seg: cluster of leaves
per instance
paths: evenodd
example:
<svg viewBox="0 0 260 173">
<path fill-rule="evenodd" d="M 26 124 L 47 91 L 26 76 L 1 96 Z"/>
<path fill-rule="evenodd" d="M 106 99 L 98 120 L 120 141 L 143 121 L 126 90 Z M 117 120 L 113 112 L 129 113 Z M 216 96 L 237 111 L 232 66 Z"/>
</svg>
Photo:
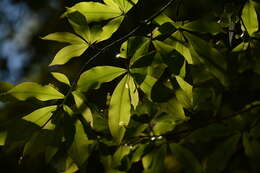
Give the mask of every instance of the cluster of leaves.
<svg viewBox="0 0 260 173">
<path fill-rule="evenodd" d="M 15 86 L 2 82 L 0 88 L 0 100 L 7 105 L 17 101 L 25 102 L 29 100 L 39 108 L 17 119 L 6 122 L 1 126 L 0 142 L 8 151 L 23 148 L 23 158 L 33 159 L 41 156 L 58 172 L 75 172 L 79 171 L 107 172 L 112 173 L 138 171 L 159 173 L 160 172 L 219 173 L 225 171 L 234 172 L 238 169 L 255 171 L 260 170 L 258 163 L 260 159 L 260 125 L 258 111 L 259 103 L 256 98 L 239 101 L 229 98 L 234 92 L 242 95 L 240 77 L 250 73 L 256 80 L 260 73 L 258 68 L 260 64 L 258 49 L 260 36 L 259 31 L 258 14 L 260 4 L 255 1 L 249 0 L 231 7 L 229 3 L 225 3 L 225 9 L 219 13 L 203 16 L 195 20 L 173 20 L 164 11 L 175 1 L 171 0 L 156 13 L 142 23 L 130 33 L 99 50 L 96 54 L 88 59 L 77 77 L 70 79 L 64 74 L 59 72 L 51 72 L 53 78 L 68 88 L 64 93 L 55 84 L 43 85 L 31 82 L 25 82 Z M 138 6 L 138 0 L 104 0 L 104 2 L 80 2 L 67 9 L 62 16 L 67 18 L 75 33 L 63 32 L 49 34 L 41 39 L 60 42 L 69 44 L 58 52 L 49 66 L 61 66 L 73 59 L 79 57 L 100 42 L 109 39 L 118 29 L 131 8 Z M 115 66 L 110 64 L 88 68 L 88 63 L 112 46 L 121 42 L 120 50 L 116 57 L 119 63 Z M 89 93 L 101 91 L 103 86 L 108 84 L 112 86 L 105 99 L 106 105 L 102 107 L 96 102 L 88 98 Z M 134 35 L 136 31 L 143 26 L 149 26 L 151 31 L 142 35 Z M 241 168 L 241 164 L 245 159 L 249 163 Z M 260 90 L 256 85 L 254 91 Z M 176 1 L 177 6 L 182 1 Z"/>
</svg>

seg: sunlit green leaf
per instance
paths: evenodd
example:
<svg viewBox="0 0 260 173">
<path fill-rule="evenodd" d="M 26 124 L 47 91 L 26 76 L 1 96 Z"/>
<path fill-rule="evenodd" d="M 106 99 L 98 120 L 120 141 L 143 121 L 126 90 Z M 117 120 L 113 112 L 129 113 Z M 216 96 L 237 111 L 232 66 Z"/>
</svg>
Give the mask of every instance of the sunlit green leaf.
<svg viewBox="0 0 260 173">
<path fill-rule="evenodd" d="M 38 99 L 39 100 L 44 101 L 58 99 L 63 99 L 64 97 L 65 96 L 51 86 L 50 85 L 42 86 L 36 83 L 30 82 L 25 82 L 16 86 L 7 92 L 6 94 L 10 94 L 20 100 L 26 100 L 27 98 L 34 97 Z"/>
<path fill-rule="evenodd" d="M 114 154 L 112 158 L 112 166 L 115 168 L 121 165 L 122 160 L 125 156 L 129 154 L 131 150 L 130 146 L 120 146 Z"/>
<path fill-rule="evenodd" d="M 99 66 L 97 67 L 91 68 L 91 69 L 85 72 L 81 75 L 79 81 L 78 79 L 77 87 L 81 92 L 86 91 L 92 88 L 99 88 L 102 83 L 109 82 L 126 72 L 126 69 L 121 68 L 117 67 L 109 66 Z"/>
<path fill-rule="evenodd" d="M 111 37 L 114 32 L 116 32 L 122 22 L 124 18 L 123 16 L 119 17 L 118 17 L 114 19 L 113 19 L 106 24 L 105 25 L 102 29 L 102 32 L 99 37 L 98 41 L 102 41 L 107 39 Z"/>
<path fill-rule="evenodd" d="M 90 123 L 91 126 L 93 126 L 93 119 L 92 114 L 90 109 L 86 104 L 85 102 L 86 100 L 83 94 L 77 91 L 74 91 L 72 94 L 77 107 L 87 122 Z"/>
<path fill-rule="evenodd" d="M 52 33 L 42 38 L 44 40 L 50 40 L 54 41 L 67 43 L 74 44 L 80 44 L 85 43 L 85 41 L 79 37 L 72 33 L 66 32 L 55 32 L 57 33 Z"/>
<path fill-rule="evenodd" d="M 119 16 L 122 14 L 121 10 L 117 7 L 113 5 L 108 5 L 96 2 L 81 2 L 67 9 L 67 13 L 71 13 L 77 11 L 84 15 L 89 23 L 92 22 L 99 22 L 99 21 L 111 19 Z"/>
<path fill-rule="evenodd" d="M 251 35 L 255 32 L 258 31 L 259 27 L 258 21 L 257 14 L 256 10 L 254 6 L 254 2 L 252 0 L 248 0 L 245 4 L 243 8 L 241 17 L 243 22 L 244 26 L 242 24 L 242 30 L 246 30 L 249 34 L 250 35 Z"/>
<path fill-rule="evenodd" d="M 55 104 L 54 106 L 50 106 L 38 109 L 28 115 L 24 116 L 23 119 L 27 121 L 31 122 L 41 127 L 44 126 L 43 128 L 46 129 L 53 129 L 54 125 L 50 123 L 47 123 L 50 119 L 53 114 L 53 113 L 57 108 L 57 107 Z"/>
<path fill-rule="evenodd" d="M 125 13 L 126 13 L 139 1 L 137 0 L 112 0 L 119 6 L 120 10 L 121 10 Z"/>
<path fill-rule="evenodd" d="M 125 128 L 128 124 L 130 120 L 131 103 L 131 99 L 129 93 L 129 88 L 127 84 L 129 76 L 127 74 L 120 82 L 115 89 L 112 95 L 111 100 L 109 107 L 109 128 L 112 135 L 117 143 L 120 143 L 124 136 L 125 131 L 126 129 Z"/>
<path fill-rule="evenodd" d="M 81 44 L 75 44 L 67 46 L 61 49 L 55 56 L 53 60 L 49 66 L 56 65 L 62 65 L 66 63 L 72 58 L 81 56 L 89 46 L 85 43 Z"/>
<path fill-rule="evenodd" d="M 63 74 L 58 72 L 53 72 L 51 73 L 54 78 L 61 82 L 66 84 L 70 86 L 70 82 L 66 75 Z"/>
<path fill-rule="evenodd" d="M 181 163 L 184 170 L 188 173 L 203 173 L 201 165 L 197 158 L 193 155 L 193 153 L 184 147 L 178 144 L 174 143 L 169 145 L 171 146 L 170 147 L 171 151 L 176 159 Z"/>
<path fill-rule="evenodd" d="M 120 54 L 119 54 L 121 58 L 125 58 L 130 59 L 130 65 L 133 65 L 137 60 L 143 56 L 148 53 L 150 43 L 150 39 L 143 37 L 130 37 L 127 41 L 122 44 L 120 50 Z"/>
<path fill-rule="evenodd" d="M 151 99 L 151 92 L 153 87 L 157 80 L 158 79 L 156 79 L 153 77 L 149 75 L 147 75 L 145 79 L 140 86 L 140 87 L 144 93 L 148 96 L 149 99 Z"/>
</svg>

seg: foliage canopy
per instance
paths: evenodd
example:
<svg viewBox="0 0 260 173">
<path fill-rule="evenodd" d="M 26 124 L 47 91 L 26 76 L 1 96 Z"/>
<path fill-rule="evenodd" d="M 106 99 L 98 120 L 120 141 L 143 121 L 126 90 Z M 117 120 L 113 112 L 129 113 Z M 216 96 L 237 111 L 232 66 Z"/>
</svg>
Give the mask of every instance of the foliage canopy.
<svg viewBox="0 0 260 173">
<path fill-rule="evenodd" d="M 14 104 L 32 104 L 35 109 L 15 117 L 3 112 L 0 131 L 0 143 L 7 152 L 22 151 L 21 163 L 44 157 L 46 165 L 50 166 L 50 172 L 105 172 L 110 173 L 133 172 L 157 173 L 161 172 L 214 173 L 243 171 L 248 172 L 258 172 L 260 157 L 260 119 L 259 115 L 260 71 L 260 42 L 259 23 L 260 3 L 252 0 L 222 1 L 218 3 L 198 1 L 198 4 L 209 8 L 200 15 L 192 16 L 189 12 L 193 2 L 186 0 L 170 0 L 160 2 L 158 8 L 145 19 L 137 22 L 135 27 L 121 37 L 115 37 L 131 12 L 139 8 L 146 1 L 140 0 L 104 0 L 104 2 L 80 2 L 69 8 L 62 15 L 69 23 L 74 32 L 58 32 L 49 34 L 41 39 L 65 43 L 65 47 L 58 51 L 50 64 L 52 79 L 49 84 L 44 85 L 33 82 L 24 82 L 15 86 L 4 82 L 0 82 L 0 101 L 4 103 L 5 110 Z M 71 77 L 59 71 L 60 67 L 82 58 L 86 60 L 77 74 Z M 119 52 L 105 64 L 89 65 L 112 48 Z M 102 97 L 92 95 L 101 92 Z"/>
</svg>

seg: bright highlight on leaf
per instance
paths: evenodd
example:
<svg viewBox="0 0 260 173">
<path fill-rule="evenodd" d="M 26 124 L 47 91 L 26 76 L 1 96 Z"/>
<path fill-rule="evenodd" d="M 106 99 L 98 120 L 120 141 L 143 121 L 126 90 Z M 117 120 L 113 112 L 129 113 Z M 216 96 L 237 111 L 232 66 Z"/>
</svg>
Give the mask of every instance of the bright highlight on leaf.
<svg viewBox="0 0 260 173">
<path fill-rule="evenodd" d="M 45 101 L 59 99 L 63 99 L 64 97 L 64 95 L 55 89 L 51 86 L 50 85 L 42 86 L 36 83 L 30 82 L 25 82 L 16 86 L 7 92 L 6 94 L 10 94 L 20 100 L 25 100 L 31 97 L 34 97 L 38 99 L 38 100 Z"/>
</svg>

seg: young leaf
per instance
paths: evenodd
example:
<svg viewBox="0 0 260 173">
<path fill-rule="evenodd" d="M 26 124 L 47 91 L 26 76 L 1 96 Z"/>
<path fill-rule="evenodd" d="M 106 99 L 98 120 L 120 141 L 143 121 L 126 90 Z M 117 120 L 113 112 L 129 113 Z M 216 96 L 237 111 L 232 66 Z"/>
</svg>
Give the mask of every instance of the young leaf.
<svg viewBox="0 0 260 173">
<path fill-rule="evenodd" d="M 89 46 L 87 43 L 83 43 L 81 44 L 75 44 L 67 46 L 61 49 L 55 56 L 53 60 L 49 66 L 56 65 L 62 65 L 66 63 L 72 58 L 81 56 L 86 50 Z"/>
<path fill-rule="evenodd" d="M 256 10 L 254 6 L 254 2 L 252 0 L 248 0 L 245 4 L 242 11 L 242 16 L 241 14 L 242 21 L 245 26 L 241 25 L 242 26 L 242 30 L 246 30 L 250 36 L 254 34 L 253 33 L 258 31 L 259 27 L 258 21 L 257 14 Z"/>
<path fill-rule="evenodd" d="M 77 91 L 73 91 L 75 92 L 72 92 L 72 94 L 74 98 L 75 104 L 76 102 L 76 107 L 78 108 L 85 120 L 89 123 L 90 123 L 91 126 L 93 126 L 93 119 L 92 114 L 90 109 L 85 103 L 86 100 L 83 94 Z"/>
<path fill-rule="evenodd" d="M 45 123 L 49 120 L 50 120 L 51 116 L 52 116 L 54 111 L 57 109 L 57 105 L 53 105 L 55 106 L 50 106 L 38 109 L 27 115 L 22 118 L 25 120 L 31 122 L 41 127 L 44 125 L 44 129 L 52 129 L 53 127 L 54 126 L 50 123 L 49 123 L 45 125 Z"/>
<path fill-rule="evenodd" d="M 126 72 L 126 69 L 121 68 L 117 67 L 109 66 L 97 66 L 99 67 L 94 67 L 87 71 L 83 73 L 78 81 L 77 85 L 77 89 L 81 91 L 82 92 L 86 91 L 92 88 L 96 88 L 95 89 L 99 88 L 102 83 L 109 82 Z"/>
<path fill-rule="evenodd" d="M 171 144 L 170 143 L 170 147 L 171 151 L 178 161 L 183 165 L 183 169 L 188 173 L 202 173 L 202 168 L 200 163 L 196 157 L 187 149 L 180 145 L 175 143 Z"/>
<path fill-rule="evenodd" d="M 84 130 L 83 126 L 79 120 L 77 120 L 75 124 L 76 129 L 73 142 L 68 152 L 70 156 L 77 165 L 79 167 L 81 167 L 86 161 L 90 155 L 93 148 L 94 141 L 88 140 L 88 138 Z"/>
<path fill-rule="evenodd" d="M 53 72 L 51 73 L 54 78 L 63 83 L 69 85 L 67 86 L 71 86 L 70 83 L 70 82 L 66 75 L 65 75 L 61 73 L 55 72 Z"/>
<path fill-rule="evenodd" d="M 129 88 L 127 84 L 128 79 L 128 75 L 126 75 L 119 83 L 115 89 L 112 95 L 111 100 L 109 107 L 109 128 L 112 135 L 117 143 L 120 143 L 124 136 L 125 131 L 126 129 L 125 128 L 128 124 L 130 120 L 131 110 L 131 100 L 129 94 Z"/>
<path fill-rule="evenodd" d="M 52 33 L 42 38 L 44 40 L 50 40 L 64 43 L 77 44 L 81 44 L 85 43 L 85 41 L 79 37 L 72 33 L 66 32 L 55 32 L 57 33 Z"/>
<path fill-rule="evenodd" d="M 240 139 L 241 134 L 237 134 L 235 135 L 234 135 L 227 140 L 221 144 L 217 146 L 216 150 L 210 155 L 207 161 L 206 171 L 204 172 L 209 173 L 220 173 L 224 170 L 228 163 L 228 162 L 237 149 L 237 145 Z"/>
<path fill-rule="evenodd" d="M 63 99 L 64 97 L 65 96 L 49 85 L 43 86 L 40 85 L 36 83 L 30 82 L 25 82 L 16 86 L 7 92 L 6 94 L 10 94 L 20 100 L 26 100 L 27 98 L 34 97 L 38 99 L 38 100 L 45 101 L 57 99 Z"/>
</svg>

